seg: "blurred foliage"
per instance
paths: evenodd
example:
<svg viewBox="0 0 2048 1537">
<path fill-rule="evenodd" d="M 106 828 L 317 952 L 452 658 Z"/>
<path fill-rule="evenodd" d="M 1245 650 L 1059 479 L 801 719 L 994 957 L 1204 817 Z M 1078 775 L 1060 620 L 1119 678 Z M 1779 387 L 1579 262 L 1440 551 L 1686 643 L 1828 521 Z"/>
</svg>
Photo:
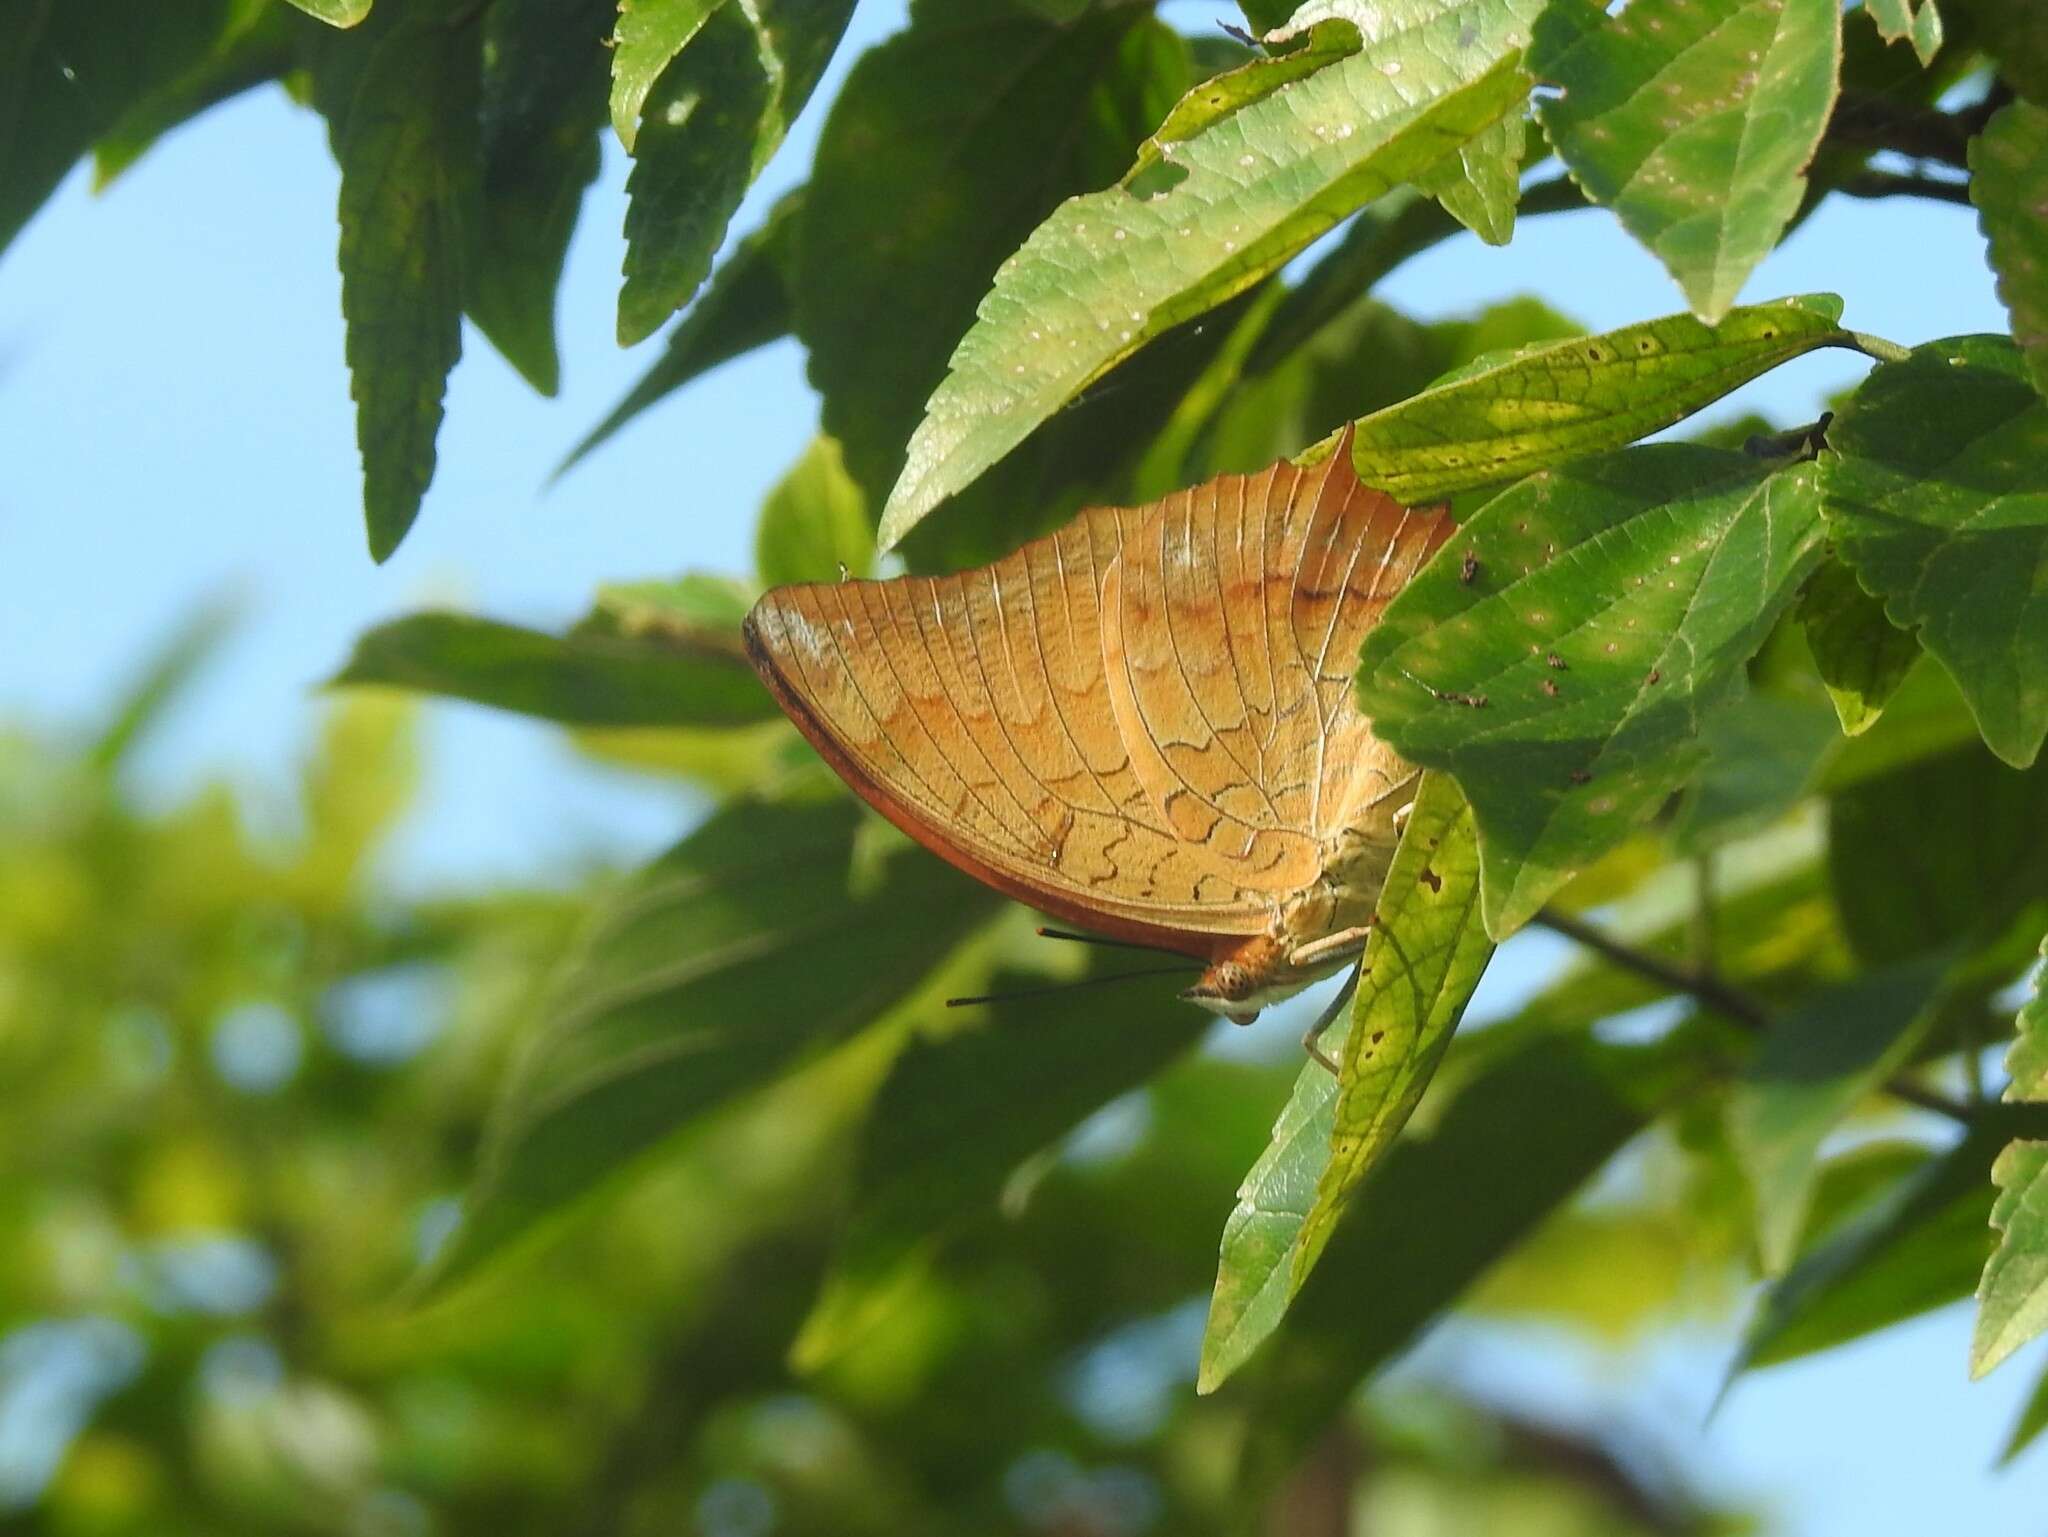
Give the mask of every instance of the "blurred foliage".
<svg viewBox="0 0 2048 1537">
<path fill-rule="evenodd" d="M 2048 1326 L 2048 1129 L 2035 1036 L 1994 1079 L 2048 918 L 2048 611 L 2037 588 L 2048 527 L 2038 216 L 2041 34 L 1981 0 L 1844 8 L 1829 0 L 1386 0 L 1246 3 L 1266 45 L 1182 36 L 1147 7 L 1072 0 L 927 0 L 847 74 L 807 182 L 713 268 L 734 211 L 838 46 L 847 0 L 495 0 L 27 0 L 0 48 L 0 244 L 85 154 L 110 179 L 177 125 L 244 90 L 279 86 L 323 118 L 341 169 L 340 280 L 374 554 L 388 554 L 419 510 L 464 314 L 541 390 L 555 385 L 554 294 L 607 118 L 632 155 L 621 332 L 642 338 L 697 295 L 647 376 L 579 454 L 734 356 L 794 334 L 828 427 L 769 498 L 748 579 L 691 574 L 608 587 L 564 636 L 453 614 L 404 618 L 365 636 L 339 681 L 478 701 L 572 728 L 588 751 L 712 791 L 718 809 L 665 856 L 588 891 L 404 899 L 378 881 L 377 855 L 413 788 L 407 715 L 387 694 L 352 693 L 330 712 L 290 831 L 264 831 L 225 787 L 152 809 L 127 790 L 128 754 L 207 643 L 200 623 L 88 742 L 0 736 L 0 1525 L 39 1532 L 559 1533 L 1696 1532 L 1726 1523 L 1641 1460 L 1435 1381 L 1373 1379 L 1454 1307 L 1617 1339 L 1754 1298 L 1738 1370 L 1834 1346 L 1985 1288 L 1979 1370 Z M 1408 844 L 1389 912 L 1452 886 L 1481 896 L 1428 928 L 1456 964 L 1405 966 L 1420 1020 L 1395 1071 L 1367 1069 L 1399 988 L 1362 988 L 1341 1086 L 1208 1053 L 1159 969 L 1033 941 L 1023 920 L 862 812 L 803 746 L 748 668 L 741 619 L 763 583 L 869 568 L 897 533 L 911 571 L 984 561 L 1092 501 L 1139 501 L 1345 441 L 1360 476 L 1454 493 L 1461 539 L 1393 604 L 1361 681 L 1379 730 L 1472 808 L 1441 876 Z M 1856 295 L 1727 309 L 1772 244 L 1835 195 L 1977 203 L 2016 334 L 1904 346 L 1842 328 Z M 1518 168 L 1524 219 L 1605 202 L 1665 262 L 1696 311 L 1587 338 L 1545 296 L 1424 323 L 1379 301 L 1379 279 L 1470 225 L 1502 238 Z M 1881 362 L 1819 421 L 1708 426 L 1696 444 L 1623 447 L 1808 344 L 1854 347 Z M 1488 944 L 1530 920 L 1575 940 L 1575 962 L 1452 1040 Z M 1205 1299 L 1283 1275 L 1257 1325 L 1195 1394 Z M 1571 89 L 1527 121 L 1523 50 Z M 1234 1199 L 1280 1241 L 1217 1249 Z M 2048 1423 L 2044 1388 L 2011 1436 L 2017 1452 Z"/>
<path fill-rule="evenodd" d="M 168 809 L 137 804 L 129 759 L 217 625 L 178 643 L 93 742 L 0 732 L 0 1530 L 45 1533 L 1057 1533 L 1226 1532 L 1240 1504 L 1227 1471 L 1255 1410 L 1249 1400 L 1196 1402 L 1190 1393 L 1219 1205 L 1262 1141 L 1281 1071 L 1190 1054 L 1200 1031 L 1162 994 L 1141 1023 L 1128 991 L 1056 1018 L 1024 999 L 963 1030 L 926 990 L 854 1039 L 702 1122 L 555 1245 L 449 1302 L 415 1309 L 408 1289 L 449 1237 L 498 1092 L 559 958 L 578 950 L 584 894 L 505 891 L 433 900 L 397 898 L 377 876 L 379 853 L 410 802 L 417 769 L 410 707 L 358 692 L 330 709 L 288 818 L 215 785 Z M 1544 1425 L 1425 1379 L 1357 1403 L 1320 1430 L 1303 1465 L 1268 1492 L 1276 1532 L 1522 1529 L 1599 1537 L 1734 1530 L 1671 1475 L 1646 1475 L 1631 1447 Z M 1487 1287 L 1488 1304 L 1627 1332 L 1644 1300 L 1587 1293 L 1579 1233 L 1669 1229 L 1673 1186 L 1651 1173 L 1648 1202 L 1566 1216 Z M 972 1087 L 1016 1093 L 1021 1071 L 1040 1075 L 1027 1114 L 951 1184 L 934 1186 L 928 1162 L 995 1110 Z M 1031 981 L 1046 948 L 1002 924 L 941 977 Z M 848 1328 L 810 1371 L 793 1370 L 787 1350 L 822 1286 Z M 867 1102 L 900 1075 L 901 1111 L 862 1129 Z M 871 1211 L 836 1262 L 837 1212 Z M 1117 1105 L 1075 1140 L 1062 1135 L 1108 1097 Z"/>
</svg>

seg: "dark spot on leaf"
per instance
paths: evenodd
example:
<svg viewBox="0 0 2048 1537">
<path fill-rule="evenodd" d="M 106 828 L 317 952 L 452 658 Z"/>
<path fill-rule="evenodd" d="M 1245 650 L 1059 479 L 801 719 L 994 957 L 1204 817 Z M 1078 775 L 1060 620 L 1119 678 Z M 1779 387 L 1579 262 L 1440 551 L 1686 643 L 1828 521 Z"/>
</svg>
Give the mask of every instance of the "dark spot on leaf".
<svg viewBox="0 0 2048 1537">
<path fill-rule="evenodd" d="M 1592 778 L 1590 771 L 1580 769 L 1571 771 L 1570 780 L 1575 785 L 1583 785 L 1590 782 Z"/>
<path fill-rule="evenodd" d="M 1546 656 L 1546 663 L 1551 669 L 1560 671 L 1568 670 L 1567 664 L 1559 654 L 1552 652 Z"/>
<path fill-rule="evenodd" d="M 1432 870 L 1426 867 L 1420 873 L 1418 879 L 1433 892 L 1440 892 L 1442 888 L 1442 879 Z"/>
<path fill-rule="evenodd" d="M 1481 568 L 1481 564 L 1475 554 L 1468 550 L 1463 555 L 1460 570 L 1460 581 L 1468 585 L 1474 581 Z"/>
<path fill-rule="evenodd" d="M 1648 675 L 1647 682 L 1650 685 L 1655 685 L 1661 681 L 1661 670 L 1653 668 Z"/>
<path fill-rule="evenodd" d="M 1369 1037 L 1370 1044 L 1377 1045 L 1381 1043 L 1384 1039 L 1385 1034 L 1384 1030 L 1375 1030 Z"/>
<path fill-rule="evenodd" d="M 1559 697 L 1561 691 L 1556 681 L 1545 678 L 1541 685 L 1544 692 L 1549 696 L 1553 698 Z"/>
</svg>

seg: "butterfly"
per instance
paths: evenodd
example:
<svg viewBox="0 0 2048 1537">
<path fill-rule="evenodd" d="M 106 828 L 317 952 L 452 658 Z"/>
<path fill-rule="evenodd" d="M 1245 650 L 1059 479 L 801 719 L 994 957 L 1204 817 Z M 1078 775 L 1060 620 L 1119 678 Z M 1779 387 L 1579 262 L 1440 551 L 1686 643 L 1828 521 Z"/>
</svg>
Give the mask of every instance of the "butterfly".
<svg viewBox="0 0 2048 1537">
<path fill-rule="evenodd" d="M 975 878 L 1047 914 L 1120 940 L 1195 957 L 1207 967 L 1182 997 L 1240 1023 L 1361 955 L 1419 773 L 1376 738 L 1354 702 L 1352 678 L 1362 637 L 1453 528 L 1443 507 L 1408 508 L 1357 480 L 1346 437 L 1320 462 L 1219 477 L 1138 508 L 1095 507 L 988 566 L 949 574 L 780 586 L 763 596 L 743 624 L 747 655 L 783 710 L 850 787 L 903 831 Z"/>
</svg>

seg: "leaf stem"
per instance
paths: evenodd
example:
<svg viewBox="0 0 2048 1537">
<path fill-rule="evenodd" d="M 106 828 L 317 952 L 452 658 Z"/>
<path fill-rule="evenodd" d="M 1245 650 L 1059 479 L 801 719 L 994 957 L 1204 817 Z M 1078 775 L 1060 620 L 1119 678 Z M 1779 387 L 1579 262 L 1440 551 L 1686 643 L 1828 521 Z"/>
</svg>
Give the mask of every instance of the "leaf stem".
<svg viewBox="0 0 2048 1537">
<path fill-rule="evenodd" d="M 1771 1009 L 1762 1001 L 1716 977 L 1704 976 L 1663 958 L 1638 949 L 1573 916 L 1545 907 L 1533 921 L 1581 944 L 1612 963 L 1690 997 L 1752 1033 L 1763 1033 L 1772 1027 Z M 1966 1125 L 1977 1117 L 1970 1106 L 1904 1077 L 1895 1077 L 1884 1084 L 1885 1092 L 1902 1102 Z"/>
<path fill-rule="evenodd" d="M 1911 349 L 1869 333 L 1851 331 L 1847 333 L 1856 349 L 1882 363 L 1895 363 L 1904 361 L 1911 356 Z"/>
</svg>

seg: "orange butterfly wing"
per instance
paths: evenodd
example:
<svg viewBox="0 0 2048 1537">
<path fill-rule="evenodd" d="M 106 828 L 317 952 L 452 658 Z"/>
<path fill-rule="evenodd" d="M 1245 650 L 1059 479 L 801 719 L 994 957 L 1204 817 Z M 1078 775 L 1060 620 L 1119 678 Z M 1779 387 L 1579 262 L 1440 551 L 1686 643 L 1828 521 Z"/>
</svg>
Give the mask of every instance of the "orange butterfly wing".
<svg viewBox="0 0 2048 1537">
<path fill-rule="evenodd" d="M 1067 922 L 1211 957 L 1267 927 L 1279 900 L 1319 876 L 1326 837 L 1413 777 L 1413 770 L 1375 740 L 1351 699 L 1358 646 L 1389 600 L 1451 531 L 1442 509 L 1406 509 L 1355 479 L 1346 441 L 1321 464 L 1222 477 L 1138 509 L 1096 508 L 989 566 L 950 575 L 784 586 L 765 595 L 745 622 L 748 655 L 786 712 L 841 776 L 902 830 L 984 882 Z"/>
</svg>

